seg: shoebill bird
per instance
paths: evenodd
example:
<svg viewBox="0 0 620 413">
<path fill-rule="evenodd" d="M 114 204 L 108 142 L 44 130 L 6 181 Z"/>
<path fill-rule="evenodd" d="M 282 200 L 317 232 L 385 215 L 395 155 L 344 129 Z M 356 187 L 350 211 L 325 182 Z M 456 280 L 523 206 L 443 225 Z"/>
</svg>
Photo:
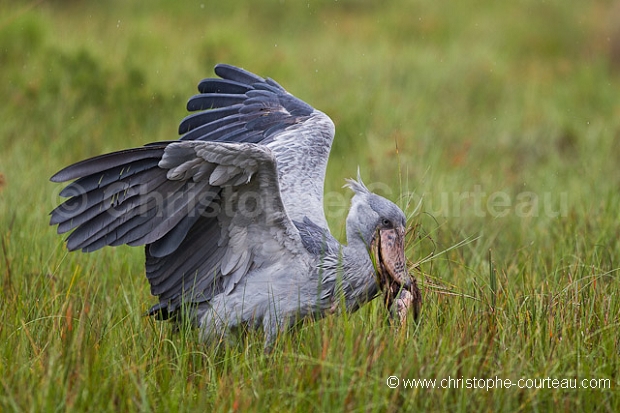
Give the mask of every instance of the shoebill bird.
<svg viewBox="0 0 620 413">
<path fill-rule="evenodd" d="M 218 339 L 239 325 L 264 328 L 267 349 L 281 331 L 307 317 L 319 318 L 342 307 L 351 312 L 383 293 L 386 301 L 400 320 L 408 314 L 417 316 L 422 299 L 415 280 L 407 271 L 404 251 L 406 216 L 394 203 L 369 191 L 359 178 L 346 184 L 354 193 L 346 222 L 346 245 L 341 245 L 329 231 L 323 208 L 324 177 L 335 129 L 330 118 L 289 93 L 277 83 L 233 66 L 221 64 L 214 68 L 219 78 L 209 78 L 198 83 L 199 94 L 191 97 L 186 107 L 193 112 L 179 124 L 180 140 L 153 143 L 88 159 L 64 168 L 50 179 L 54 182 L 72 181 L 59 195 L 69 198 L 51 212 L 51 225 L 58 225 L 58 234 L 70 233 L 66 240 L 68 250 L 94 251 L 108 245 L 145 246 L 147 279 L 159 303 L 148 312 L 162 320 L 189 316 L 205 340 Z"/>
</svg>

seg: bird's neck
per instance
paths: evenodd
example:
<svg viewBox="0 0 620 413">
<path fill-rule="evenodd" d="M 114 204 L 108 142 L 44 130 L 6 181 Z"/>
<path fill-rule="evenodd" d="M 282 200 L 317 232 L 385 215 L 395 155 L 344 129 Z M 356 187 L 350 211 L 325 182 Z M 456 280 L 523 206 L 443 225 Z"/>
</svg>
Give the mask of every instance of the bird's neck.
<svg viewBox="0 0 620 413">
<path fill-rule="evenodd" d="M 322 315 L 333 312 L 343 304 L 349 312 L 355 311 L 364 304 L 376 297 L 379 291 L 379 286 L 377 282 L 375 269 L 370 257 L 368 246 L 358 234 L 348 234 L 348 243 L 335 252 L 323 258 L 320 265 L 319 298 L 318 303 L 319 311 Z"/>
<path fill-rule="evenodd" d="M 354 237 L 348 240 L 348 244 L 342 248 L 342 292 L 348 311 L 356 311 L 360 306 L 375 298 L 378 292 L 378 286 L 375 274 L 375 269 L 370 257 L 368 247 L 360 237 Z"/>
</svg>

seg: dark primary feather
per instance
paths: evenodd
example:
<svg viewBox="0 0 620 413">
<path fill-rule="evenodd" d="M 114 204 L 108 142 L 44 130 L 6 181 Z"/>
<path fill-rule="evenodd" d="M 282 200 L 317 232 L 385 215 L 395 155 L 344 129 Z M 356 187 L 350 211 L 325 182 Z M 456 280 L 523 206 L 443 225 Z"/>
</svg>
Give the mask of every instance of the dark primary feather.
<svg viewBox="0 0 620 413">
<path fill-rule="evenodd" d="M 188 111 L 203 111 L 187 116 L 180 124 L 179 133 L 184 135 L 179 139 L 186 140 L 194 140 L 259 143 L 290 126 L 307 119 L 315 111 L 312 107 L 301 100 L 291 95 L 275 81 L 259 77 L 244 70 L 227 65 L 218 65 L 214 72 L 223 79 L 205 79 L 201 81 L 198 88 L 201 93 L 190 98 L 187 105 Z"/>
<path fill-rule="evenodd" d="M 106 170 L 124 165 L 128 165 L 136 161 L 152 158 L 156 159 L 161 158 L 165 146 L 154 144 L 140 148 L 124 150 L 106 154 L 91 158 L 71 165 L 58 172 L 49 179 L 53 182 L 64 182 L 93 174 L 102 172 Z"/>
<path fill-rule="evenodd" d="M 187 104 L 187 108 L 189 111 L 193 111 L 217 108 L 225 107 L 242 103 L 245 99 L 245 95 L 233 94 L 209 93 L 192 96 Z"/>
<path fill-rule="evenodd" d="M 198 85 L 198 89 L 200 93 L 213 93 L 236 94 L 244 94 L 252 88 L 246 84 L 230 80 L 213 78 L 208 78 L 202 80 Z"/>
<path fill-rule="evenodd" d="M 210 126 L 210 129 L 217 129 L 224 126 L 235 123 L 240 121 L 240 116 L 237 114 L 241 105 L 233 105 L 233 106 L 204 111 L 189 116 L 184 119 L 179 126 L 179 134 L 184 134 L 190 131 L 195 131 L 199 129 L 205 130 L 205 128 Z M 192 140 L 190 135 L 186 135 L 184 140 Z"/>
<path fill-rule="evenodd" d="M 251 84 L 265 81 L 263 78 L 253 73 L 247 71 L 241 68 L 226 64 L 217 64 L 214 69 L 215 74 L 221 78 L 230 80 L 244 84 Z"/>
<path fill-rule="evenodd" d="M 183 119 L 179 126 L 178 133 L 183 134 L 198 127 L 210 124 L 212 122 L 220 120 L 227 123 L 237 121 L 239 117 L 231 116 L 238 114 L 241 104 L 204 111 L 190 115 Z"/>
<path fill-rule="evenodd" d="M 125 178 L 156 166 L 158 162 L 158 158 L 149 158 L 131 162 L 131 164 L 114 167 L 101 172 L 101 175 L 91 175 L 78 179 L 65 187 L 60 193 L 60 196 L 65 197 L 80 195 L 109 184 L 117 180 L 120 175 Z"/>
<path fill-rule="evenodd" d="M 219 120 L 210 124 L 202 125 L 193 129 L 183 136 L 183 140 L 223 141 L 224 142 L 236 141 L 237 142 L 248 141 L 248 136 L 254 135 L 259 136 L 262 134 L 245 130 L 245 121 L 241 121 L 233 118 L 231 119 L 227 118 L 225 119 Z M 245 138 L 234 139 L 232 137 L 242 136 Z"/>
</svg>

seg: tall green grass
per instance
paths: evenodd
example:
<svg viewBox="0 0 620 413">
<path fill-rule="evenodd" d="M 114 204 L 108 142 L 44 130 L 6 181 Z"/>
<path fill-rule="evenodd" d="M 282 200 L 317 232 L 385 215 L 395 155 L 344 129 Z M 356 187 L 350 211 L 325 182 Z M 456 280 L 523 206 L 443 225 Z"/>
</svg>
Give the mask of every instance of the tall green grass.
<svg viewBox="0 0 620 413">
<path fill-rule="evenodd" d="M 0 6 L 0 333 L 0 410 L 5 411 L 249 411 L 545 410 L 554 409 L 617 411 L 620 407 L 620 284 L 618 277 L 620 202 L 620 77 L 613 45 L 620 42 L 613 27 L 620 9 L 610 1 L 499 2 L 480 0 L 445 3 L 422 0 L 406 2 L 337 1 L 283 2 L 126 2 L 110 0 L 99 2 L 2 2 Z M 223 343 L 202 343 L 189 327 L 176 332 L 169 326 L 141 316 L 154 301 L 144 278 L 142 250 L 123 247 L 89 254 L 67 253 L 62 240 L 46 223 L 60 189 L 47 180 L 59 168 L 88 156 L 158 140 L 173 139 L 187 99 L 216 62 L 229 62 L 270 77 L 333 118 L 338 126 L 325 186 L 334 204 L 327 205 L 332 232 L 342 239 L 348 194 L 340 186 L 360 168 L 365 182 L 401 204 L 410 216 L 411 231 L 407 254 L 424 291 L 422 321 L 398 330 L 388 324 L 381 303 L 374 303 L 354 314 L 335 315 L 282 336 L 272 355 L 263 354 L 261 332 L 250 332 Z M 405 389 L 404 379 L 448 379 L 609 379 L 610 389 Z M 393 374 L 401 379 L 399 388 L 389 388 L 385 382 Z"/>
</svg>

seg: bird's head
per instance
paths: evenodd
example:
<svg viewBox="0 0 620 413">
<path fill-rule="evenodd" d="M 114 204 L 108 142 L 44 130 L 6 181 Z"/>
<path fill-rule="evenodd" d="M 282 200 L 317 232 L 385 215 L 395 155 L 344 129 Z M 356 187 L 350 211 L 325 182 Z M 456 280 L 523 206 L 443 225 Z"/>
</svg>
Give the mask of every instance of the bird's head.
<svg viewBox="0 0 620 413">
<path fill-rule="evenodd" d="M 368 249 L 374 264 L 379 284 L 384 291 L 403 288 L 409 290 L 412 286 L 413 281 L 407 270 L 405 254 L 405 240 L 406 218 L 401 209 L 392 202 L 369 191 L 363 183 L 358 173 L 358 180 L 348 180 L 347 186 L 353 190 L 355 194 L 352 200 L 351 210 L 347 219 L 347 237 L 349 241 L 361 238 Z"/>
</svg>

